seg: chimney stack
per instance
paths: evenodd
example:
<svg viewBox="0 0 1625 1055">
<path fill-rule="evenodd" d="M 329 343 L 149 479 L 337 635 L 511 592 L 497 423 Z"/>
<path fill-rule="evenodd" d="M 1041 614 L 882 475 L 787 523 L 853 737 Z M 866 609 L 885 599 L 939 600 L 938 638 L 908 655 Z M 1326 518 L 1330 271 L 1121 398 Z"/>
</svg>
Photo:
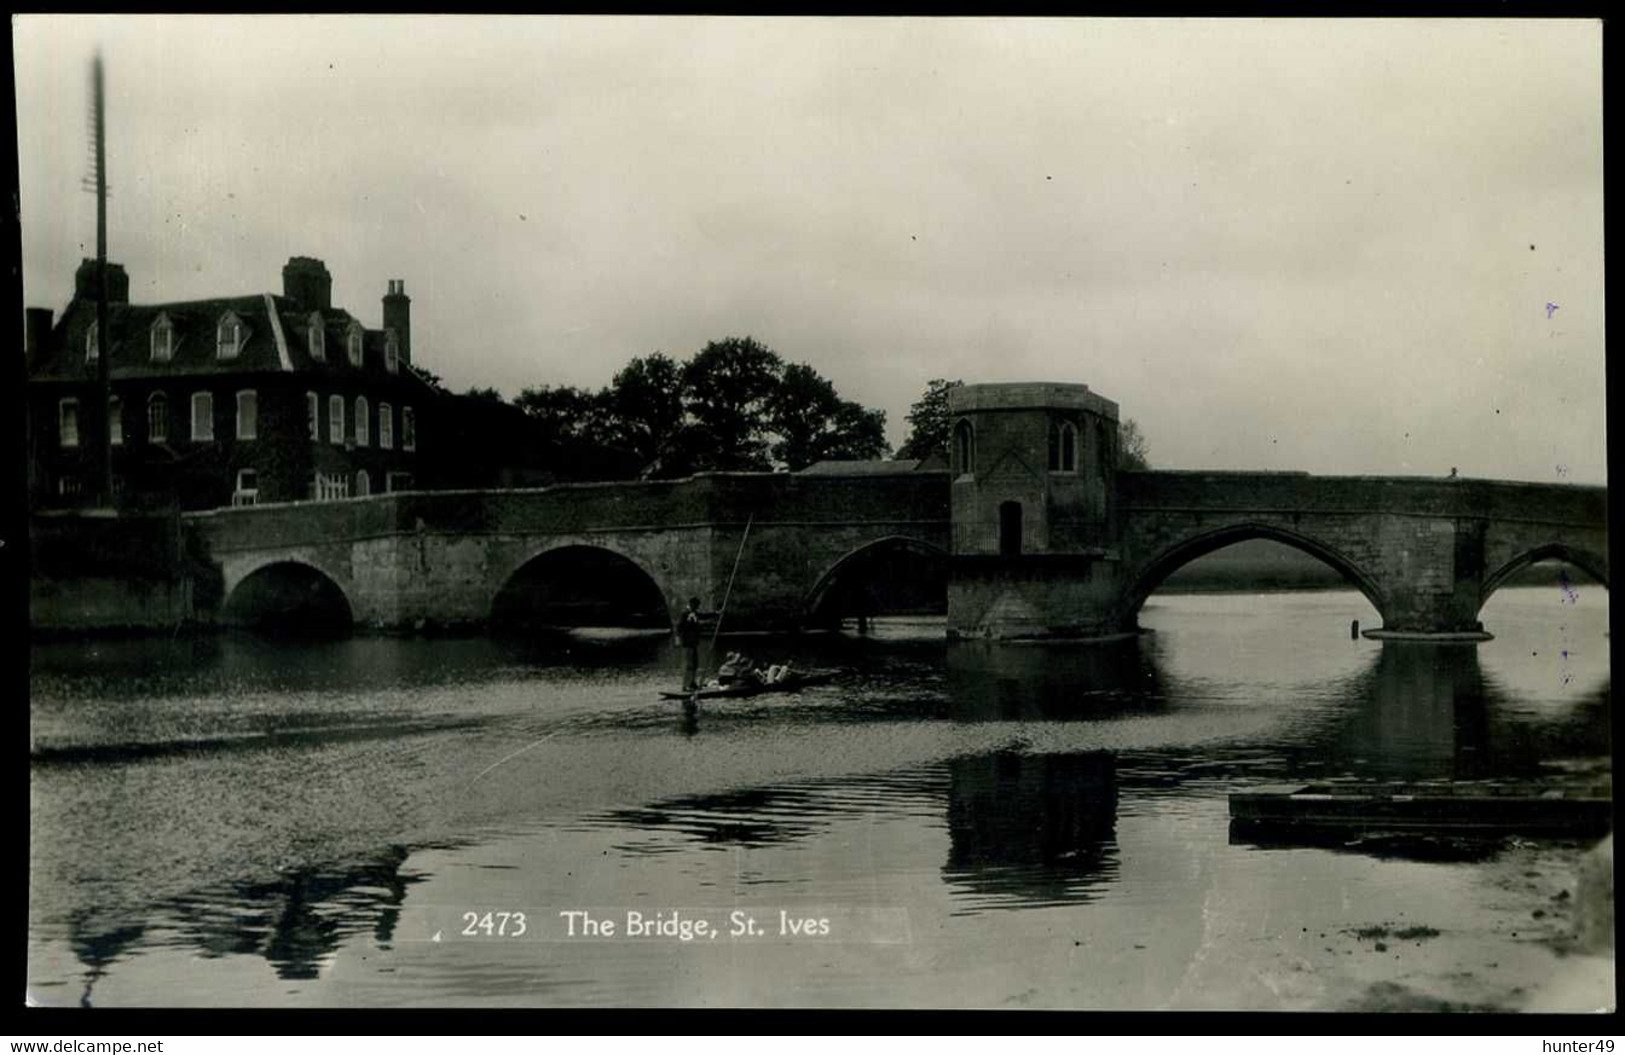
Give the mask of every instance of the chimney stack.
<svg viewBox="0 0 1625 1055">
<path fill-rule="evenodd" d="M 300 305 L 305 310 L 327 310 L 331 308 L 332 279 L 324 263 L 317 258 L 293 256 L 283 268 L 284 296 Z"/>
<path fill-rule="evenodd" d="M 84 258 L 76 273 L 76 298 L 94 302 L 98 296 L 97 261 L 93 258 Z M 129 279 L 122 265 L 108 262 L 106 266 L 108 284 L 107 299 L 110 304 L 125 304 L 129 302 Z"/>
<path fill-rule="evenodd" d="M 54 316 L 53 310 L 48 308 L 26 308 L 25 313 L 26 326 L 25 335 L 26 363 L 33 364 L 49 343 Z"/>
<path fill-rule="evenodd" d="M 407 365 L 411 363 L 410 316 L 410 299 L 405 293 L 403 279 L 393 279 L 388 281 L 388 291 L 382 299 L 383 309 L 383 324 L 385 329 L 396 331 L 400 360 Z"/>
</svg>

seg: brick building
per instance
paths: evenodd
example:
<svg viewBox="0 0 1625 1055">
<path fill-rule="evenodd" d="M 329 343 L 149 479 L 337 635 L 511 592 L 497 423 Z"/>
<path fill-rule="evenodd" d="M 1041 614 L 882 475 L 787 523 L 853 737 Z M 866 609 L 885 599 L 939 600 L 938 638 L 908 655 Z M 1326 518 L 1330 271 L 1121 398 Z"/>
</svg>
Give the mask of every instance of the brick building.
<svg viewBox="0 0 1625 1055">
<path fill-rule="evenodd" d="M 294 256 L 283 269 L 283 292 L 147 305 L 129 304 L 127 275 L 121 265 L 107 265 L 109 339 L 97 334 L 96 262 L 86 259 L 77 271 L 75 294 L 57 320 L 49 309 L 29 308 L 26 320 L 31 503 L 36 508 L 91 503 L 100 481 L 97 355 L 108 354 L 111 385 L 110 421 L 115 493 L 121 507 L 177 502 L 184 508 L 351 497 L 416 487 L 420 413 L 435 400 L 435 392 L 411 370 L 410 301 L 400 280 L 391 280 L 382 301 L 382 329 L 369 329 L 356 316 L 331 304 L 331 277 L 321 260 Z"/>
</svg>

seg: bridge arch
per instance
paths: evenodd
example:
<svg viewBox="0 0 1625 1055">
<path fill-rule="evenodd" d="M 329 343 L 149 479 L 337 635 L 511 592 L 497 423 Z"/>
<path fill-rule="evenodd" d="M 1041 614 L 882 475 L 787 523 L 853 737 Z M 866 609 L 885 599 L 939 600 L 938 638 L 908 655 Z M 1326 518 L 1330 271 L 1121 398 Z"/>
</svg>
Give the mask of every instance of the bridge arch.
<svg viewBox="0 0 1625 1055">
<path fill-rule="evenodd" d="M 804 622 L 815 620 L 834 598 L 844 576 L 849 576 L 859 569 L 864 563 L 889 552 L 905 552 L 941 562 L 944 594 L 943 604 L 945 610 L 948 551 L 933 543 L 909 535 L 894 534 L 867 541 L 837 558 L 817 579 L 802 601 L 802 618 Z"/>
<path fill-rule="evenodd" d="M 1125 625 L 1132 626 L 1145 601 L 1169 575 L 1190 562 L 1233 544 L 1254 539 L 1262 539 L 1286 545 L 1312 556 L 1334 569 L 1366 598 L 1386 622 L 1388 618 L 1388 603 L 1386 594 L 1373 575 L 1334 547 L 1307 535 L 1277 525 L 1255 522 L 1243 522 L 1222 527 L 1177 541 L 1144 563 L 1129 578 L 1119 601 L 1119 613 Z"/>
<path fill-rule="evenodd" d="M 554 540 L 517 560 L 499 580 L 486 608 L 491 627 L 538 622 L 556 625 L 624 625 L 669 628 L 684 602 L 639 556 L 599 540 Z"/>
<path fill-rule="evenodd" d="M 230 585 L 220 610 L 220 621 L 228 625 L 258 628 L 275 628 L 281 631 L 328 633 L 348 631 L 354 625 L 354 608 L 338 577 L 309 560 L 274 557 L 261 561 L 239 573 Z"/>
<path fill-rule="evenodd" d="M 1534 547 L 1508 561 L 1484 577 L 1480 593 L 1480 610 L 1488 602 L 1492 594 L 1517 573 L 1530 565 L 1548 560 L 1559 560 L 1577 567 L 1606 588 L 1610 587 L 1607 557 L 1582 548 L 1558 542 L 1549 542 Z"/>
</svg>

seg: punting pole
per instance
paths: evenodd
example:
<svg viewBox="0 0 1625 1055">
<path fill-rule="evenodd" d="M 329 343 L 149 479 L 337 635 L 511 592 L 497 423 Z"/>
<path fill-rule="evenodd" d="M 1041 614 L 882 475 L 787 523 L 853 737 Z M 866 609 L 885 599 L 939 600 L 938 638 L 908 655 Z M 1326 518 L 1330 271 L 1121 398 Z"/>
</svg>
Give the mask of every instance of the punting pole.
<svg viewBox="0 0 1625 1055">
<path fill-rule="evenodd" d="M 713 657 L 715 660 L 717 644 L 723 619 L 731 593 L 732 586 L 750 531 L 753 521 L 753 513 L 748 516 L 746 527 L 741 540 L 725 591 L 724 597 L 713 636 Z"/>
</svg>

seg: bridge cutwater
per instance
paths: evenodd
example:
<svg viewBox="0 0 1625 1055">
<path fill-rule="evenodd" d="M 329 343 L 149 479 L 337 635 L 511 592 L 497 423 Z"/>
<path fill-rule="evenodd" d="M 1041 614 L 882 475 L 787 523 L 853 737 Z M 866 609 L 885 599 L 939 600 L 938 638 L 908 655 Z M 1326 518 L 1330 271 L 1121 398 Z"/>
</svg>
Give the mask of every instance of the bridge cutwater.
<svg viewBox="0 0 1625 1055">
<path fill-rule="evenodd" d="M 1302 472 L 1119 471 L 1117 405 L 1080 384 L 971 384 L 951 391 L 952 445 L 949 470 L 809 474 L 706 474 L 675 481 L 559 485 L 540 489 L 394 493 L 358 499 L 246 507 L 185 514 L 179 521 L 180 546 L 214 577 L 210 588 L 184 590 L 192 618 L 230 623 L 252 618 L 256 594 L 278 580 L 324 595 L 357 626 L 384 629 L 481 626 L 491 621 L 515 583 L 544 562 L 602 566 L 622 576 L 622 589 L 644 588 L 655 622 L 671 623 L 692 595 L 711 613 L 720 607 L 736 557 L 740 561 L 726 612 L 729 630 L 789 630 L 808 626 L 842 578 L 887 551 L 906 550 L 941 561 L 947 570 L 947 634 L 955 638 L 1099 638 L 1136 631 L 1138 610 L 1162 580 L 1182 565 L 1228 544 L 1258 537 L 1297 547 L 1336 569 L 1371 602 L 1383 624 L 1365 635 L 1483 640 L 1479 610 L 1507 576 L 1536 561 L 1557 557 L 1608 583 L 1606 488 L 1451 478 L 1313 476 Z"/>
</svg>

